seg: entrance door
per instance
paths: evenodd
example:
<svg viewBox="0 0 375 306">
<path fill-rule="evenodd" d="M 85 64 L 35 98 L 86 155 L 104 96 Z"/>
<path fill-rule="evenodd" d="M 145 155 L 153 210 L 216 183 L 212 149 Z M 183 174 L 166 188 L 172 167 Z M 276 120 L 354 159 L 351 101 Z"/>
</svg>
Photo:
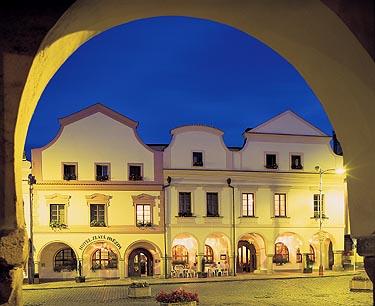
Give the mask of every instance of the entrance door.
<svg viewBox="0 0 375 306">
<path fill-rule="evenodd" d="M 129 277 L 133 276 L 139 276 L 137 277 L 146 276 L 152 276 L 153 274 L 153 258 L 151 254 L 148 250 L 142 248 L 138 248 L 134 250 L 133 250 L 129 256 L 128 261 L 128 275 Z"/>
<path fill-rule="evenodd" d="M 238 244 L 237 268 L 237 273 L 245 272 L 252 272 L 257 269 L 256 268 L 256 251 L 254 245 L 249 243 L 249 242 L 244 240 L 240 240 Z"/>
</svg>

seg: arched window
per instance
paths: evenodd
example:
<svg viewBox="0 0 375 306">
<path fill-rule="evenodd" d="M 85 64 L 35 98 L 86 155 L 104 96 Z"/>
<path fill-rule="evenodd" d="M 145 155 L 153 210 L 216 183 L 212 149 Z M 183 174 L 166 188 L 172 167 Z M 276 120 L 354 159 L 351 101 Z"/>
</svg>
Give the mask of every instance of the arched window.
<svg viewBox="0 0 375 306">
<path fill-rule="evenodd" d="M 275 244 L 275 253 L 273 262 L 279 265 L 289 262 L 289 251 L 287 247 L 284 243 L 280 242 L 279 242 Z"/>
<path fill-rule="evenodd" d="M 312 246 L 311 244 L 310 246 L 310 252 L 308 256 L 310 261 L 311 262 L 315 262 L 315 252 L 313 247 Z"/>
<path fill-rule="evenodd" d="M 99 248 L 93 253 L 92 260 L 92 270 L 105 269 L 116 269 L 118 265 L 118 260 L 117 256 L 112 250 L 105 248 Z"/>
<path fill-rule="evenodd" d="M 204 254 L 205 262 L 208 263 L 213 263 L 214 259 L 214 255 L 212 247 L 208 246 L 210 245 L 205 245 L 205 256 Z"/>
<path fill-rule="evenodd" d="M 59 250 L 56 254 L 54 258 L 54 271 L 56 272 L 60 272 L 63 270 L 71 271 L 77 269 L 77 262 L 75 254 L 72 248 L 65 248 L 63 249 Z"/>
<path fill-rule="evenodd" d="M 181 245 L 175 245 L 172 249 L 172 263 L 175 264 L 186 264 L 188 261 L 188 251 L 185 246 Z"/>
</svg>

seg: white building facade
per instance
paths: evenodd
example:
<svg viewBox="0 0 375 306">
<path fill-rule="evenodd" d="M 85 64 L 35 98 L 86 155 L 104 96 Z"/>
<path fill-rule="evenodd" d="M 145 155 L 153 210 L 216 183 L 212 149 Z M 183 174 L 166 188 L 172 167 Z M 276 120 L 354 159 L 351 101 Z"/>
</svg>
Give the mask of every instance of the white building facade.
<svg viewBox="0 0 375 306">
<path fill-rule="evenodd" d="M 224 144 L 222 131 L 208 126 L 182 126 L 171 131 L 172 139 L 169 145 L 160 146 L 144 144 L 135 131 L 138 123 L 101 105 L 97 104 L 60 120 L 61 128 L 54 140 L 43 148 L 32 149 L 32 172 L 37 182 L 33 187 L 33 234 L 35 269 L 40 278 L 63 279 L 76 277 L 78 268 L 85 277 L 120 278 L 131 276 L 195 276 L 200 272 L 206 272 L 210 275 L 242 273 L 262 273 L 287 270 L 302 271 L 309 260 L 315 270 L 319 267 L 320 240 L 324 269 L 342 269 L 342 258 L 346 228 L 346 207 L 344 175 L 330 170 L 344 167 L 342 157 L 334 154 L 330 145 L 331 138 L 289 110 L 253 129 L 244 132 L 245 143 L 242 148 L 229 148 Z M 315 169 L 318 164 L 322 170 L 329 170 L 322 176 L 323 228 L 319 236 L 319 175 Z"/>
</svg>

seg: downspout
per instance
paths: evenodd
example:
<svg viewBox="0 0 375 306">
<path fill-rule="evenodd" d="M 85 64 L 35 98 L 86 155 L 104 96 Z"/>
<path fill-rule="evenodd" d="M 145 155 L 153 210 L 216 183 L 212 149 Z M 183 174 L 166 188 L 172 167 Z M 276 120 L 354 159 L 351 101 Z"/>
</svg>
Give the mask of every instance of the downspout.
<svg viewBox="0 0 375 306">
<path fill-rule="evenodd" d="M 167 257 L 168 259 L 167 252 L 167 233 L 166 214 L 167 210 L 166 209 L 166 194 L 165 189 L 169 187 L 172 179 L 171 178 L 169 175 L 167 178 L 167 184 L 162 186 L 164 198 L 163 209 L 164 207 L 163 220 L 163 224 L 164 228 L 163 232 L 164 240 L 164 272 L 166 280 L 168 278 L 167 271 Z"/>
<path fill-rule="evenodd" d="M 227 180 L 228 188 L 229 186 L 232 190 L 232 241 L 233 259 L 233 275 L 236 276 L 236 240 L 235 213 L 235 203 L 234 188 L 231 184 L 231 178 L 228 178 Z"/>
</svg>

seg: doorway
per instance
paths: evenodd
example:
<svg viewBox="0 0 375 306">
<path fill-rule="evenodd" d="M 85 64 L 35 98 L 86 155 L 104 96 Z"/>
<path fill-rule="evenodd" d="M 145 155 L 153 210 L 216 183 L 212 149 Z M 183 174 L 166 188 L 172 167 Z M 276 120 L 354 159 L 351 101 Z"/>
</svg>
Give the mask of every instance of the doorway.
<svg viewBox="0 0 375 306">
<path fill-rule="evenodd" d="M 129 277 L 133 277 L 152 276 L 153 274 L 153 258 L 150 252 L 147 250 L 143 248 L 137 248 L 130 253 L 128 261 L 128 275 Z"/>
<path fill-rule="evenodd" d="M 253 244 L 252 245 L 249 241 L 241 240 L 240 240 L 238 244 L 237 268 L 237 272 L 240 273 L 245 272 L 249 273 L 254 271 L 255 270 L 257 265 L 256 260 L 256 250 Z"/>
</svg>

